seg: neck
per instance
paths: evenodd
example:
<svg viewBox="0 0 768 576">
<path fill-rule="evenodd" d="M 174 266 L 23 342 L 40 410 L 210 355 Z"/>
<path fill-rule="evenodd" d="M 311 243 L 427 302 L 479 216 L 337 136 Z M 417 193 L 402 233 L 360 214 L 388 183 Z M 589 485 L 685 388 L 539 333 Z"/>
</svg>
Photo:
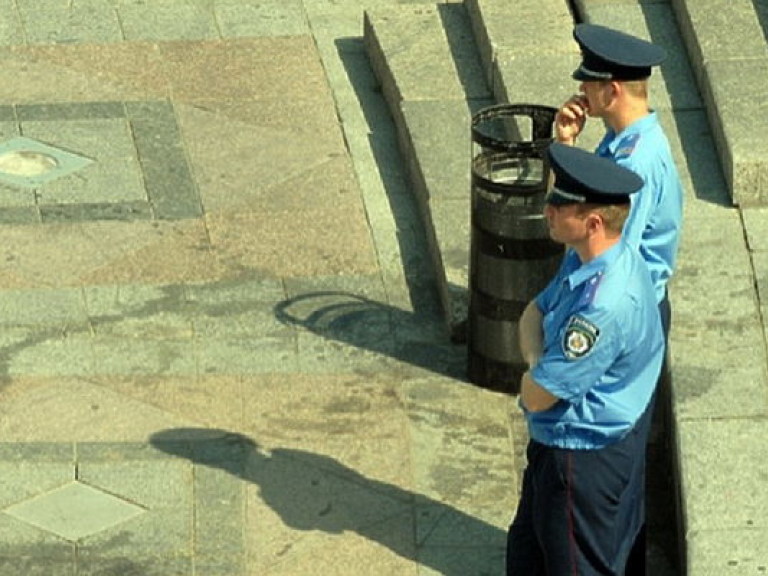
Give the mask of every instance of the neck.
<svg viewBox="0 0 768 576">
<path fill-rule="evenodd" d="M 623 103 L 608 114 L 606 118 L 606 122 L 613 131 L 618 134 L 640 119 L 651 113 L 646 99 L 632 99 Z"/>
<path fill-rule="evenodd" d="M 612 237 L 600 236 L 595 236 L 587 238 L 583 243 L 571 246 L 576 252 L 583 264 L 590 262 L 614 246 L 619 243 L 621 237 L 618 235 Z"/>
</svg>

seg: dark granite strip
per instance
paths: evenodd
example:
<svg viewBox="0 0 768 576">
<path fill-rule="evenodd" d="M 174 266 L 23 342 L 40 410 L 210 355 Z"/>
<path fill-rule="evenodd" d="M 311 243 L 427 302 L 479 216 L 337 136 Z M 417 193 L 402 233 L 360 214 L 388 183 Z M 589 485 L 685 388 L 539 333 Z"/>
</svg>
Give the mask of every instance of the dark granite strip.
<svg viewBox="0 0 768 576">
<path fill-rule="evenodd" d="M 23 206 L 21 207 L 15 206 L 13 207 L 0 207 L 0 225 L 21 225 L 38 224 L 42 222 L 41 216 L 36 206 Z"/>
<path fill-rule="evenodd" d="M 97 220 L 124 221 L 147 220 L 151 219 L 151 211 L 147 202 L 136 201 L 132 202 L 93 204 L 76 204 L 44 205 L 40 206 L 41 219 L 43 223 L 80 221 L 93 221 Z"/>
<path fill-rule="evenodd" d="M 157 219 L 178 219 L 198 217 L 202 215 L 202 207 L 198 192 L 188 165 L 179 129 L 174 116 L 172 106 L 166 102 L 149 103 L 132 103 L 127 106 L 140 162 L 144 175 L 146 189 Z"/>
</svg>

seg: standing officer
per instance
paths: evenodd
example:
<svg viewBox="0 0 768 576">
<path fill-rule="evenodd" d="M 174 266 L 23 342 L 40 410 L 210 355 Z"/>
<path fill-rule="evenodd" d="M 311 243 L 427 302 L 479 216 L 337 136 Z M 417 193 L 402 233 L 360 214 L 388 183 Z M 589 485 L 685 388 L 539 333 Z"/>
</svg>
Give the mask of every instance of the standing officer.
<svg viewBox="0 0 768 576">
<path fill-rule="evenodd" d="M 625 33 L 598 25 L 582 24 L 576 26 L 573 35 L 582 52 L 582 62 L 571 76 L 580 83 L 580 94 L 572 97 L 559 109 L 555 121 L 555 137 L 558 142 L 574 145 L 588 117 L 601 118 L 606 126 L 606 133 L 595 151 L 597 155 L 608 158 L 638 174 L 644 181 L 643 189 L 632 197 L 632 207 L 623 235 L 629 244 L 639 249 L 649 267 L 654 284 L 665 333 L 668 334 L 671 314 L 666 288 L 675 266 L 682 216 L 683 193 L 677 169 L 656 112 L 650 109 L 648 99 L 648 81 L 653 66 L 660 64 L 666 56 L 663 48 Z"/>
<path fill-rule="evenodd" d="M 644 466 L 649 407 L 664 356 L 664 338 L 651 276 L 640 254 L 622 238 L 622 226 L 630 211 L 630 195 L 642 188 L 642 180 L 635 174 L 609 160 L 574 147 L 553 143 L 548 151 L 554 177 L 545 212 L 551 237 L 569 248 L 556 277 L 526 308 L 519 323 L 521 352 L 530 369 L 522 376 L 520 403 L 526 417 L 530 439 L 519 507 L 508 534 L 507 575 L 515 576 L 623 575 L 629 552 L 643 522 Z"/>
</svg>

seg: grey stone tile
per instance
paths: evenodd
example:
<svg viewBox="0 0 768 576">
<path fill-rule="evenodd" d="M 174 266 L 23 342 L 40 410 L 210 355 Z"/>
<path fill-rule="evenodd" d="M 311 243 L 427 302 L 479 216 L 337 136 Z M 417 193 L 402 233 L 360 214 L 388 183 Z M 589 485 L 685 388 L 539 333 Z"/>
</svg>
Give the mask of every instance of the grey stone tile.
<svg viewBox="0 0 768 576">
<path fill-rule="evenodd" d="M 36 217 L 39 222 L 39 215 L 37 215 L 35 192 L 34 190 L 19 188 L 4 184 L 0 184 L 0 213 L 11 222 L 18 217 L 22 223 L 26 220 L 33 221 Z"/>
<path fill-rule="evenodd" d="M 0 13 L 4 14 L 0 22 L 0 45 L 6 46 L 13 45 L 19 45 L 24 44 L 24 34 L 21 22 L 13 0 L 3 0 L 0 4 Z"/>
<path fill-rule="evenodd" d="M 86 304 L 93 332 L 98 336 L 157 339 L 191 339 L 193 335 L 192 310 L 184 299 L 183 291 L 180 287 L 170 286 L 162 287 L 134 285 L 104 287 L 86 287 L 84 292 Z"/>
<path fill-rule="evenodd" d="M 710 354 L 710 351 L 697 349 L 695 345 L 704 346 L 706 341 L 718 339 L 732 341 L 736 336 L 730 333 L 719 333 L 712 331 L 704 337 L 696 339 L 694 345 L 680 349 L 679 345 L 673 345 L 673 388 L 675 412 L 676 417 L 684 419 L 719 418 L 738 418 L 768 415 L 768 387 L 764 367 L 755 362 L 749 362 L 754 359 L 753 350 L 749 345 L 742 347 L 731 355 L 732 365 L 713 366 L 716 362 L 699 363 L 697 360 L 700 355 Z M 759 327 L 744 338 L 762 338 Z M 717 354 L 727 354 L 726 350 L 720 349 Z"/>
<path fill-rule="evenodd" d="M 188 460 L 176 458 L 164 453 L 148 449 L 137 455 L 138 444 L 105 443 L 101 448 L 95 443 L 86 445 L 78 443 L 78 474 L 82 481 L 121 496 L 141 505 L 150 511 L 183 509 L 191 506 L 194 495 L 194 472 L 191 464 Z M 145 458 L 148 451 L 152 458 Z"/>
<path fill-rule="evenodd" d="M 768 474 L 768 447 L 760 440 L 768 431 L 768 422 L 764 419 L 736 419 L 706 420 L 678 421 L 679 451 L 686 456 L 680 463 L 683 500 L 686 517 L 686 530 L 694 533 L 704 530 L 716 530 L 720 531 L 764 529 L 768 528 L 768 503 L 764 489 L 765 479 Z"/>
<path fill-rule="evenodd" d="M 116 9 L 120 19 L 124 38 L 129 41 L 156 41 L 214 39 L 219 38 L 219 32 L 214 15 L 212 0 L 176 0 L 149 3 L 141 0 L 119 0 Z"/>
<path fill-rule="evenodd" d="M 309 30 L 309 25 L 305 16 L 303 3 L 299 0 L 272 0 L 268 1 L 258 0 L 218 0 L 215 5 L 216 18 L 223 38 L 278 36 L 287 36 L 307 34 Z"/>
<path fill-rule="evenodd" d="M 7 375 L 18 376 L 25 375 L 48 376 L 85 376 L 93 372 L 95 363 L 93 347 L 90 336 L 84 336 L 76 335 L 62 338 L 61 333 L 34 337 L 29 341 L 24 342 L 9 351 L 5 364 L 5 371 Z"/>
<path fill-rule="evenodd" d="M 72 174 L 51 182 L 39 188 L 37 192 L 40 204 L 57 205 L 105 205 L 112 204 L 127 212 L 127 205 L 140 205 L 148 200 L 142 179 L 142 173 L 137 161 L 131 156 L 121 158 L 104 158 Z"/>
<path fill-rule="evenodd" d="M 106 286 L 86 286 L 83 290 L 85 304 L 89 316 L 95 322 L 102 320 L 108 321 L 125 317 L 134 317 L 147 318 L 159 313 L 175 313 L 182 312 L 186 305 L 184 290 L 181 286 L 175 285 L 158 286 L 138 284 L 125 284 Z"/>
<path fill-rule="evenodd" d="M 63 121 L 68 120 L 80 121 L 86 119 L 92 120 L 105 119 L 119 119 L 125 116 L 124 104 L 120 102 L 100 102 L 83 102 L 40 104 L 17 104 L 15 107 L 17 119 L 21 122 Z"/>
<path fill-rule="evenodd" d="M 707 210 L 707 208 L 733 206 L 715 146 L 713 134 L 705 109 L 693 110 L 659 110 L 658 116 L 668 138 L 673 155 L 684 186 L 686 209 L 694 217 L 707 217 L 712 214 L 719 215 L 722 210 Z"/>
<path fill-rule="evenodd" d="M 63 464 L 71 464 L 74 460 L 74 445 L 64 442 L 38 442 L 36 443 L 0 443 L 0 462 L 4 463 L 13 462 L 47 462 L 45 463 L 57 462 Z M 4 478 L 10 477 L 6 474 Z"/>
<path fill-rule="evenodd" d="M 295 323 L 299 324 L 302 319 L 321 310 L 326 307 L 332 308 L 336 306 L 357 301 L 376 303 L 386 303 L 386 294 L 380 277 L 375 275 L 346 276 L 322 276 L 285 278 L 284 282 L 287 299 L 281 303 L 281 307 L 287 316 L 295 318 Z"/>
<path fill-rule="evenodd" d="M 73 454 L 70 453 L 70 458 L 59 462 L 20 461 L 16 458 L 1 458 L 0 463 L 0 471 L 2 471 L 4 480 L 0 488 L 0 507 L 4 508 L 55 489 L 74 479 L 75 473 Z M 34 444 L 24 444 L 26 453 L 32 452 L 35 446 Z M 72 452 L 72 444 L 62 444 L 61 446 Z"/>
<path fill-rule="evenodd" d="M 191 340 L 148 340 L 141 338 L 94 337 L 92 341 L 95 369 L 98 373 L 115 375 L 142 374 L 162 374 L 175 375 L 182 374 L 189 375 L 197 373 L 197 367 L 194 346 Z"/>
<path fill-rule="evenodd" d="M 129 520 L 117 526 L 81 540 L 78 547 L 78 556 L 83 559 L 128 558 L 140 559 L 150 557 L 175 558 L 192 556 L 194 543 L 192 528 L 194 512 L 190 502 L 186 507 L 175 509 L 156 509 Z"/>
<path fill-rule="evenodd" d="M 109 43 L 123 40 L 117 15 L 110 0 L 80 0 L 75 3 L 64 4 L 50 0 L 19 0 L 17 3 L 28 43 L 35 44 Z"/>
<path fill-rule="evenodd" d="M 686 538 L 688 549 L 688 572 L 697 576 L 719 576 L 727 574 L 739 575 L 758 574 L 768 572 L 768 553 L 764 543 L 768 542 L 768 529 L 742 529 L 725 531 L 717 530 L 704 530 L 689 532 Z"/>
<path fill-rule="evenodd" d="M 467 546 L 458 545 L 442 546 L 428 546 L 420 547 L 417 558 L 420 564 L 428 567 L 419 570 L 419 576 L 437 576 L 454 570 L 458 573 L 467 574 L 500 574 L 505 570 L 506 554 L 506 546 L 483 546 L 479 545 Z M 429 567 L 442 568 L 438 570 Z"/>
<path fill-rule="evenodd" d="M 76 564 L 74 560 L 75 553 L 72 545 L 71 558 L 53 559 L 42 557 L 38 555 L 30 556 L 23 556 L 19 554 L 15 554 L 11 557 L 4 557 L 0 556 L 0 572 L 10 574 L 23 574 L 26 576 L 76 576 L 78 573 Z M 37 551 L 46 549 L 42 545 Z"/>
<path fill-rule="evenodd" d="M 202 311 L 195 315 L 192 321 L 195 333 L 198 337 L 207 339 L 224 338 L 236 339 L 245 338 L 267 338 L 290 339 L 294 336 L 292 328 L 276 319 L 272 304 L 238 306 L 234 303 L 231 312 L 226 313 L 216 312 L 207 313 Z"/>
<path fill-rule="evenodd" d="M 5 137 L 5 131 L 15 126 L 17 127 L 18 122 L 16 116 L 14 106 L 10 105 L 0 105 L 0 129 L 4 132 L 0 132 Z"/>
<path fill-rule="evenodd" d="M 47 561 L 53 563 L 59 562 L 65 565 L 69 562 L 74 560 L 74 547 L 72 543 L 64 541 L 58 537 L 40 530 L 18 520 L 7 514 L 0 514 L 0 563 L 1 567 L 4 560 L 8 564 L 11 557 L 28 562 L 37 561 Z"/>
<path fill-rule="evenodd" d="M 199 373 L 204 374 L 255 374 L 269 372 L 294 372 L 298 370 L 298 365 L 295 338 L 276 338 L 272 337 L 255 340 L 248 338 L 239 339 L 201 338 L 197 341 L 199 360 Z"/>
<path fill-rule="evenodd" d="M 764 121 L 758 110 L 758 102 L 762 95 L 758 81 L 768 70 L 768 57 L 750 60 L 717 61 L 706 63 L 706 73 L 709 90 L 704 92 L 712 118 L 713 133 L 727 182 L 731 188 L 734 201 L 744 206 L 764 204 L 768 189 L 768 175 L 764 161 L 764 142 L 757 136 Z"/>
<path fill-rule="evenodd" d="M 467 41 L 472 36 L 469 21 L 461 6 L 455 6 L 450 10 L 446 7 L 430 7 L 398 6 L 379 11 L 371 10 L 366 12 L 364 36 L 372 59 L 372 66 L 382 80 L 382 90 L 392 109 L 401 101 L 433 99 L 442 100 L 490 97 L 473 47 L 474 43 Z"/>
<path fill-rule="evenodd" d="M 531 103 L 554 107 L 559 107 L 569 96 L 577 91 L 578 83 L 571 78 L 572 71 L 577 68 L 581 60 L 577 52 L 566 54 L 543 54 L 534 58 L 501 48 L 494 63 L 492 84 L 494 95 L 498 101 L 514 103 Z"/>
<path fill-rule="evenodd" d="M 299 369 L 311 373 L 355 372 L 366 373 L 380 372 L 392 368 L 400 360 L 392 331 L 390 311 L 374 308 L 351 311 L 320 322 L 310 330 L 299 330 L 297 334 Z"/>
<path fill-rule="evenodd" d="M 196 310 L 214 316 L 230 310 L 247 310 L 257 305 L 276 304 L 285 298 L 283 283 L 280 279 L 267 277 L 257 277 L 251 278 L 236 279 L 214 283 L 196 284 L 186 284 L 186 297 L 188 302 L 196 307 Z"/>
<path fill-rule="evenodd" d="M 102 471 L 98 482 L 105 487 L 109 486 L 108 481 L 124 482 L 122 465 L 129 473 L 138 471 L 139 477 L 147 472 L 141 463 L 147 461 L 152 464 L 158 460 L 175 460 L 175 452 L 170 454 L 167 450 L 163 450 L 150 443 L 140 442 L 78 442 L 73 446 L 78 461 L 89 463 L 88 467 L 80 470 L 80 478 L 84 471 L 89 475 L 98 473 L 98 469 Z M 160 476 L 166 473 L 166 463 L 157 463 L 162 468 L 152 471 L 154 475 Z M 102 472 L 110 472 L 114 470 L 118 471 L 111 480 L 107 480 L 107 476 Z M 94 462 L 100 465 L 92 470 L 89 465 Z M 109 468 L 108 463 L 116 463 L 119 465 Z"/>
<path fill-rule="evenodd" d="M 768 52 L 755 9 L 755 3 L 750 0 L 734 0 L 729 3 L 728 10 L 723 10 L 723 5 L 717 0 L 699 0 L 695 2 L 687 2 L 679 0 L 672 0 L 680 26 L 681 32 L 686 41 L 694 68 L 700 70 L 702 65 L 717 60 L 733 60 L 765 57 Z"/>
<path fill-rule="evenodd" d="M 244 549 L 242 529 L 242 521 L 245 503 L 242 481 L 225 470 L 200 466 L 195 469 L 195 488 L 196 506 L 195 511 L 196 565 L 204 566 L 222 573 L 227 569 L 233 574 L 238 574 L 242 569 Z"/>
<path fill-rule="evenodd" d="M 65 289 L 28 291 L 30 290 L 5 291 L 0 302 L 0 316 L 2 324 L 12 325 L 78 327 L 83 325 L 86 321 L 84 303 L 80 291 L 76 289 Z"/>
<path fill-rule="evenodd" d="M 514 410 L 513 398 L 458 383 L 454 379 L 434 378 L 410 380 L 405 387 L 414 474 L 415 489 L 418 493 L 455 508 L 446 510 L 445 526 L 440 526 L 442 519 L 432 511 L 419 520 L 423 523 L 419 530 L 431 537 L 424 543 L 437 545 L 460 544 L 459 534 L 464 530 L 474 533 L 478 544 L 499 546 L 504 542 L 506 526 L 515 508 L 515 472 L 511 461 L 510 429 L 504 425 L 505 415 Z"/>
<path fill-rule="evenodd" d="M 120 117 L 95 118 L 87 114 L 89 109 L 81 110 L 85 114 L 69 119 L 58 117 L 35 120 L 22 120 L 21 126 L 25 136 L 50 143 L 74 153 L 97 160 L 108 158 L 136 158 L 136 151 L 129 125 L 120 107 Z M 64 106 L 56 108 L 66 114 Z"/>
</svg>

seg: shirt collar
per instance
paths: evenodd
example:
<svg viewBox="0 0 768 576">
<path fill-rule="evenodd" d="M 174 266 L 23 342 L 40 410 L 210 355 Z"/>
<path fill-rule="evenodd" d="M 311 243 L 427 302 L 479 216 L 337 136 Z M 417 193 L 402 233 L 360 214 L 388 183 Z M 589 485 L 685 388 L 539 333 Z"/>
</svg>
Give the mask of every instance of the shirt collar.
<svg viewBox="0 0 768 576">
<path fill-rule="evenodd" d="M 605 146 L 610 150 L 611 154 L 615 154 L 617 149 L 625 138 L 634 134 L 640 134 L 658 124 L 657 111 L 651 110 L 648 115 L 644 116 L 633 123 L 617 134 L 613 130 L 609 128 L 606 134 L 605 142 Z"/>
<path fill-rule="evenodd" d="M 602 275 L 607 268 L 623 253 L 626 248 L 625 241 L 622 239 L 616 244 L 586 264 L 582 264 L 570 273 L 566 278 L 571 291 L 581 284 L 596 276 Z M 569 256 L 579 262 L 578 256 L 575 252 L 571 250 Z"/>
</svg>

